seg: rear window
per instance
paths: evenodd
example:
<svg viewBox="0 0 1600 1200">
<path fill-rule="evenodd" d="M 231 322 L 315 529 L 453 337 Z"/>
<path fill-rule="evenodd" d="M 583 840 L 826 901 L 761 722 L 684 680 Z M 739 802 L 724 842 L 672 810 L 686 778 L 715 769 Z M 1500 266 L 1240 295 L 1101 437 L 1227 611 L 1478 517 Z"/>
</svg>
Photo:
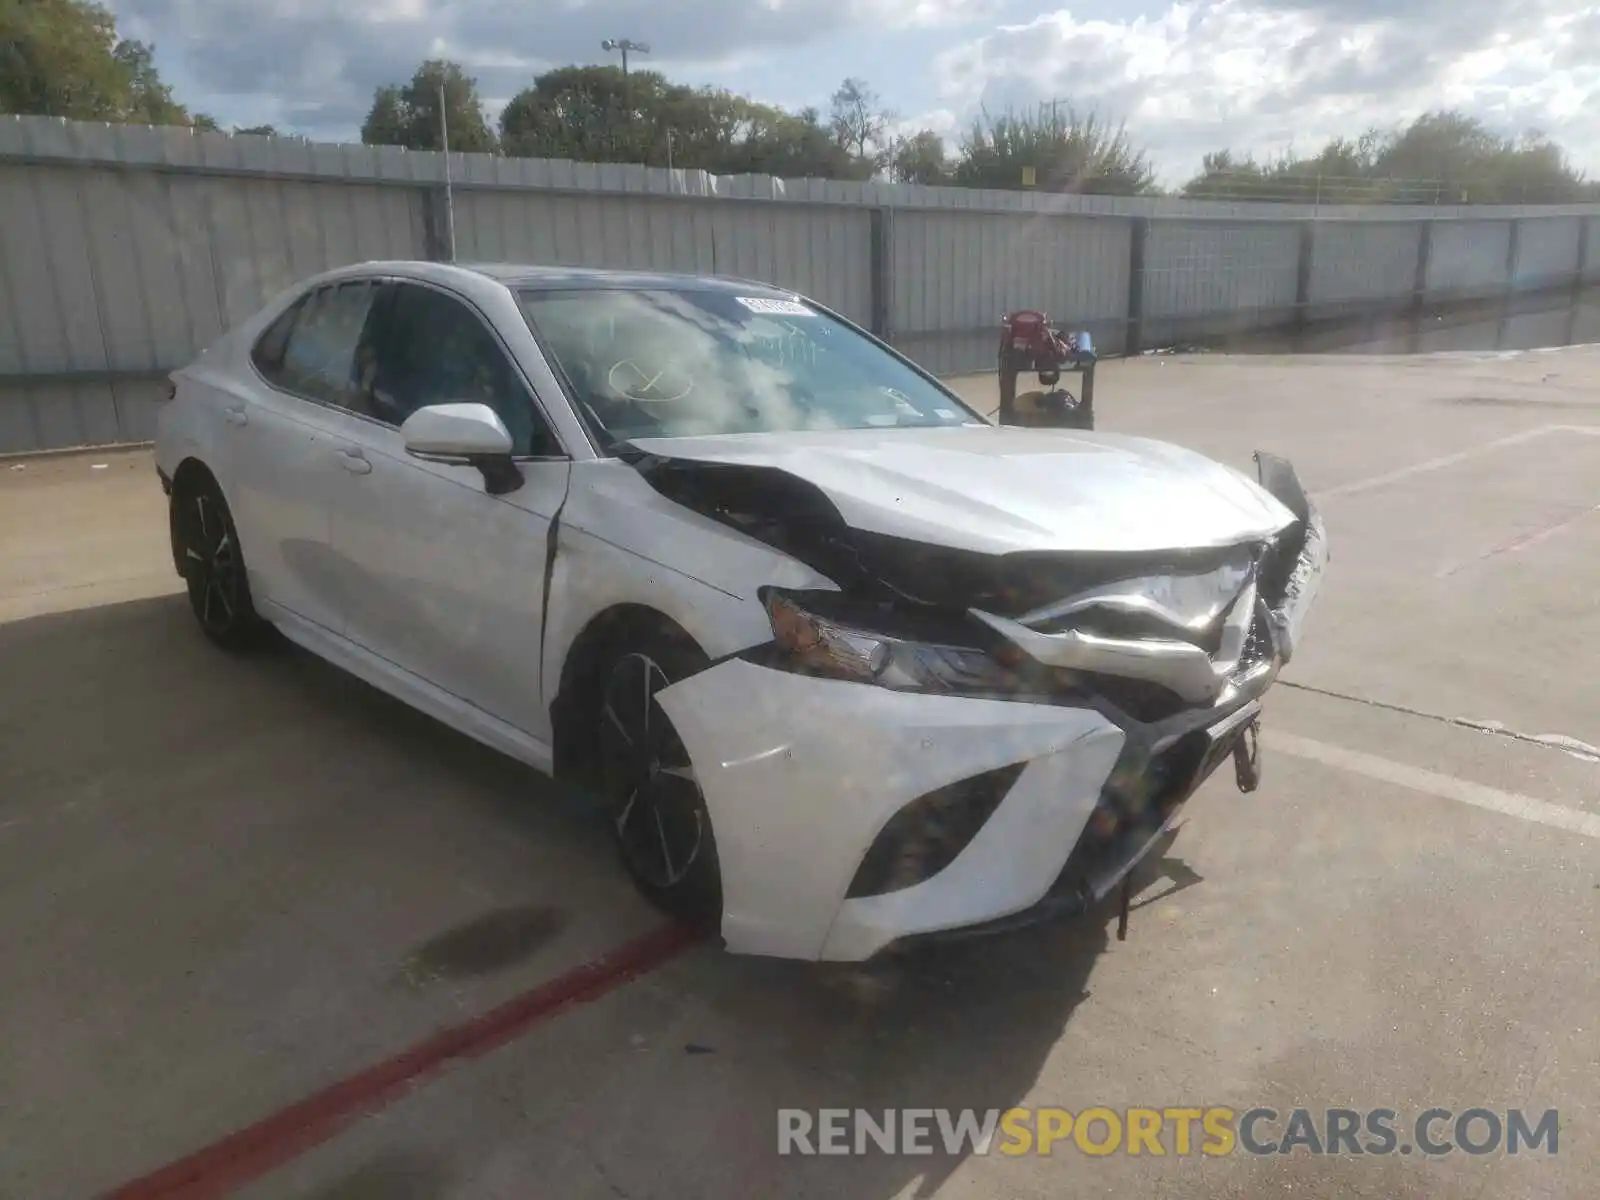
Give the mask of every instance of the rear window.
<svg viewBox="0 0 1600 1200">
<path fill-rule="evenodd" d="M 308 299 L 303 296 L 283 312 L 258 339 L 252 350 L 252 358 L 257 369 L 267 378 L 276 382 L 282 369 L 290 335 L 300 312 Z"/>
</svg>

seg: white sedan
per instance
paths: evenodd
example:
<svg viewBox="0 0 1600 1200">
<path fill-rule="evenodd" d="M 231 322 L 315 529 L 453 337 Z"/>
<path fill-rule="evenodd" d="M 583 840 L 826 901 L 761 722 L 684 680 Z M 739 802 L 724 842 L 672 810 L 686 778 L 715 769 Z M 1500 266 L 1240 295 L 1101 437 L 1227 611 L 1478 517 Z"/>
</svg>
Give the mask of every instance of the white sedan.
<svg viewBox="0 0 1600 1200">
<path fill-rule="evenodd" d="M 894 944 L 1085 910 L 1121 882 L 1207 775 L 1232 755 L 1246 788 L 1261 697 L 1290 655 L 1328 556 L 1322 527 L 1286 462 L 1257 454 L 1258 480 L 1168 443 L 1106 434 L 994 427 L 935 379 L 860 329 L 800 295 L 747 281 L 516 266 L 391 262 L 346 267 L 303 282 L 176 372 L 158 424 L 157 465 L 170 501 L 172 553 L 202 631 L 226 649 L 253 647 L 269 628 L 452 726 L 541 770 L 580 782 L 607 805 L 623 861 L 639 888 L 673 914 L 717 922 L 729 950 L 806 959 L 863 960 Z"/>
</svg>

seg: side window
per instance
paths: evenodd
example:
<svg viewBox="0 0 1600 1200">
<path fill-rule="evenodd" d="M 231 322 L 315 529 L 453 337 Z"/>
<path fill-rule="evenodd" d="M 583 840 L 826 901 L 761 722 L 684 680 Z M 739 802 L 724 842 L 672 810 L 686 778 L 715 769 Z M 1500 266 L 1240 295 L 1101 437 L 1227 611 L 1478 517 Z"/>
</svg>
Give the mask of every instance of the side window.
<svg viewBox="0 0 1600 1200">
<path fill-rule="evenodd" d="M 419 408 L 434 404 L 477 401 L 494 409 L 510 431 L 516 456 L 550 456 L 561 453 L 509 358 L 482 319 L 462 302 L 432 288 L 400 283 L 395 289 L 373 387 L 375 415 L 398 425 Z"/>
<path fill-rule="evenodd" d="M 373 298 L 373 286 L 364 280 L 325 286 L 307 298 L 290 334 L 278 379 L 282 386 L 323 403 L 364 412 L 356 351 Z"/>
<path fill-rule="evenodd" d="M 275 383 L 280 383 L 285 354 L 291 332 L 300 313 L 306 305 L 307 297 L 302 296 L 279 316 L 258 339 L 252 350 L 252 359 L 263 376 Z"/>
</svg>

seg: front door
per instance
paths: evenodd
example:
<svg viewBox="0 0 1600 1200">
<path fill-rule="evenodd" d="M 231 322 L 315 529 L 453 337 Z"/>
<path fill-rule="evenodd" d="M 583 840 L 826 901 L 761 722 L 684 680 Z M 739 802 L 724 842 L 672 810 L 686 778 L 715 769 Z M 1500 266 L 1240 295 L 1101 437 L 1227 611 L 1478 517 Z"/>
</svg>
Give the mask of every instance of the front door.
<svg viewBox="0 0 1600 1200">
<path fill-rule="evenodd" d="M 342 480 L 330 512 L 333 550 L 348 572 L 342 627 L 347 639 L 541 741 L 549 736 L 538 677 L 550 527 L 566 495 L 570 467 L 518 370 L 481 314 L 453 294 L 417 283 L 391 283 L 363 342 L 374 361 L 368 415 L 345 414 Z M 406 452 L 397 426 L 419 406 L 462 401 L 484 401 L 498 412 L 511 432 L 524 486 L 503 496 L 490 496 L 476 467 L 417 459 Z"/>
</svg>

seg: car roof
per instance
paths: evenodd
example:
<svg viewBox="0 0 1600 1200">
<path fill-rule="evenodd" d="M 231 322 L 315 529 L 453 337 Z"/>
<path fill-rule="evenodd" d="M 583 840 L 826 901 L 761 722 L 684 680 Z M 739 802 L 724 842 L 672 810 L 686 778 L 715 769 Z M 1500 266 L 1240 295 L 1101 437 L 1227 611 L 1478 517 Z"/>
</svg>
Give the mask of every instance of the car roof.
<svg viewBox="0 0 1600 1200">
<path fill-rule="evenodd" d="M 464 273 L 486 278 L 509 288 L 543 290 L 601 289 L 705 291 L 773 298 L 794 298 L 795 292 L 765 283 L 731 277 L 701 275 L 689 273 L 655 272 L 511 263 L 445 263 L 417 260 L 378 261 L 355 264 L 327 273 L 329 277 L 352 274 L 384 273 L 443 282 L 452 278 L 459 280 Z"/>
<path fill-rule="evenodd" d="M 730 277 L 708 276 L 677 272 L 647 272 L 593 268 L 580 268 L 499 263 L 460 265 L 513 287 L 571 289 L 576 288 L 630 289 L 643 290 L 698 290 L 747 293 L 752 290 L 776 297 L 794 294 L 764 283 Z"/>
</svg>

